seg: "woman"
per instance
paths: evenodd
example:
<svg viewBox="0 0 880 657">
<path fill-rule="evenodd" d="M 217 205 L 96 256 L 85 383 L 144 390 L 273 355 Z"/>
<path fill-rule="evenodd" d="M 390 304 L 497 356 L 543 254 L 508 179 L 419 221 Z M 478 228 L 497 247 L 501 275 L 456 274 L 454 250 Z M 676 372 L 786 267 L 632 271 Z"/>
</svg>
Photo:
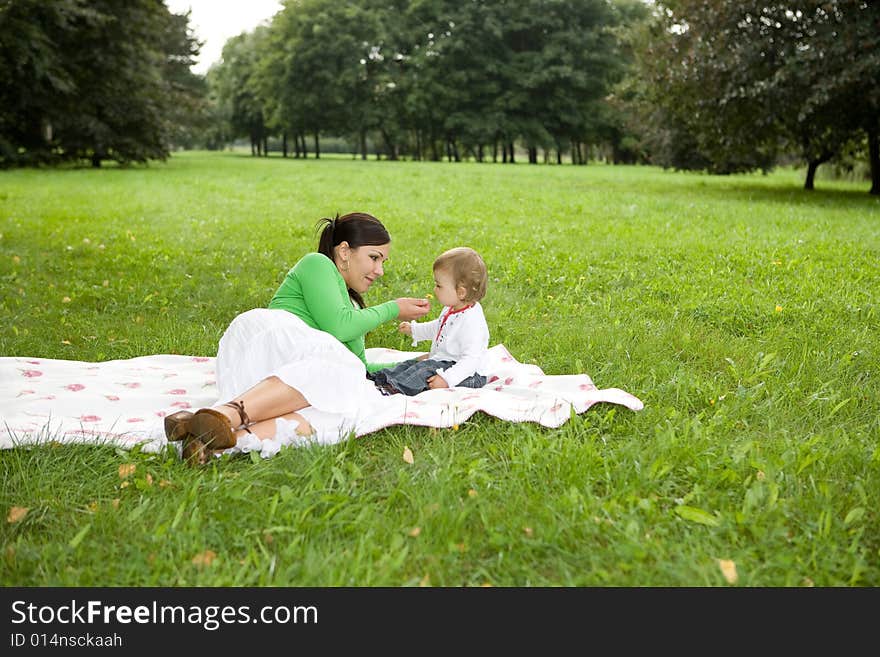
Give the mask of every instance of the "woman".
<svg viewBox="0 0 880 657">
<path fill-rule="evenodd" d="M 297 433 L 308 436 L 313 431 L 304 417 L 297 412 L 309 407 L 333 413 L 354 414 L 367 410 L 379 394 L 365 374 L 388 366 L 366 362 L 364 335 L 384 322 L 396 319 L 407 321 L 421 318 L 431 309 L 427 299 L 401 298 L 368 308 L 361 295 L 384 273 L 383 264 L 390 251 L 390 236 L 380 221 L 367 213 L 352 213 L 332 219 L 324 218 L 317 253 L 308 253 L 290 270 L 267 308 L 246 311 L 234 319 L 220 340 L 216 364 L 217 383 L 221 398 L 230 400 L 211 408 L 178 412 L 164 418 L 166 438 L 183 441 L 182 458 L 189 464 L 206 463 L 215 451 L 235 446 L 238 437 L 247 431 L 262 439 L 275 437 L 277 419 L 298 422 Z"/>
</svg>

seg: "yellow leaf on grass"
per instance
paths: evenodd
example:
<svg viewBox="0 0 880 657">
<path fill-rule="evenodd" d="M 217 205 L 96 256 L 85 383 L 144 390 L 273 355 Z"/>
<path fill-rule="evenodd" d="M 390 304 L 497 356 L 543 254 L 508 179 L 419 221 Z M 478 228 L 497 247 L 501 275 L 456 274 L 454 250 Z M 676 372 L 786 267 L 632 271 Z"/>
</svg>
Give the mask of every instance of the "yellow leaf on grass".
<svg viewBox="0 0 880 657">
<path fill-rule="evenodd" d="M 119 478 L 124 479 L 130 476 L 135 472 L 136 468 L 136 464 L 121 464 L 118 470 Z"/>
<path fill-rule="evenodd" d="M 27 514 L 30 508 L 24 507 L 14 506 L 10 508 L 7 517 L 7 523 L 13 523 L 18 522 L 24 518 Z"/>
<path fill-rule="evenodd" d="M 194 556 L 192 560 L 193 564 L 200 567 L 205 566 L 209 566 L 213 562 L 216 557 L 216 553 L 211 550 L 207 550 Z"/>
<path fill-rule="evenodd" d="M 409 447 L 405 445 L 403 453 L 403 460 L 410 464 L 414 464 L 414 459 L 413 454 Z"/>
<path fill-rule="evenodd" d="M 718 563 L 722 573 L 726 581 L 731 584 L 735 584 L 738 579 L 738 575 L 735 562 L 731 560 L 719 559 Z"/>
<path fill-rule="evenodd" d="M 417 537 L 419 536 L 421 532 L 421 528 L 419 527 L 414 527 L 407 534 L 411 537 Z"/>
</svg>

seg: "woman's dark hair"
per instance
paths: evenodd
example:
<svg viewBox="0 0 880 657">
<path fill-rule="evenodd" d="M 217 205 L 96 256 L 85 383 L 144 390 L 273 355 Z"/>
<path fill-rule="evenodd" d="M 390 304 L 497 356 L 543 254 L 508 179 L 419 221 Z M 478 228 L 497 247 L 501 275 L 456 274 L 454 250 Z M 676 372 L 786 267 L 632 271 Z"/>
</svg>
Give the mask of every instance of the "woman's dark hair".
<svg viewBox="0 0 880 657">
<path fill-rule="evenodd" d="M 336 215 L 333 219 L 325 217 L 319 220 L 316 225 L 316 231 L 320 231 L 318 251 L 334 262 L 334 248 L 345 240 L 353 250 L 364 246 L 378 246 L 388 244 L 391 240 L 389 233 L 381 222 L 369 213 L 353 212 L 342 216 Z M 366 304 L 359 293 L 349 288 L 348 291 L 350 298 L 356 302 L 360 308 L 365 308 Z"/>
</svg>

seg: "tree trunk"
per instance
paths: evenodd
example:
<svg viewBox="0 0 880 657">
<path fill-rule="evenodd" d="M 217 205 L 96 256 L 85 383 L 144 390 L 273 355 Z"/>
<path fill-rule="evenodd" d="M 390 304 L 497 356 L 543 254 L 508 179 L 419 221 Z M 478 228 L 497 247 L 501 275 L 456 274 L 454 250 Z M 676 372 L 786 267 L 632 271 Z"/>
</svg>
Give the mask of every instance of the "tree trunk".
<svg viewBox="0 0 880 657">
<path fill-rule="evenodd" d="M 808 167 L 805 181 L 804 185 L 804 189 L 810 191 L 814 190 L 814 184 L 815 174 L 818 167 L 820 163 L 818 160 L 808 160 Z"/>
<path fill-rule="evenodd" d="M 319 137 L 319 133 L 316 131 L 314 134 L 315 154 L 315 158 L 318 159 L 320 158 L 320 150 Z"/>
<path fill-rule="evenodd" d="M 263 153 L 264 157 L 268 157 L 268 138 L 267 136 L 263 136 L 262 143 L 263 141 Z"/>
<path fill-rule="evenodd" d="M 359 136 L 361 156 L 361 160 L 367 160 L 368 154 L 367 150 L 367 146 L 366 129 L 361 128 Z"/>
<path fill-rule="evenodd" d="M 872 195 L 880 195 L 880 129 L 876 128 L 868 131 L 869 159 L 872 184 L 869 193 Z"/>
<path fill-rule="evenodd" d="M 101 156 L 97 153 L 93 153 L 91 157 L 91 166 L 94 168 L 100 168 L 102 160 Z"/>
<path fill-rule="evenodd" d="M 537 164 L 537 147 L 528 147 L 528 160 L 530 164 Z"/>
<path fill-rule="evenodd" d="M 492 152 L 492 157 L 493 163 L 497 163 L 498 159 L 498 140 L 496 137 L 493 141 Z"/>
<path fill-rule="evenodd" d="M 303 158 L 307 158 L 307 152 L 308 154 L 307 148 L 306 141 L 304 133 L 300 133 L 299 137 L 300 141 L 300 148 Z"/>
<path fill-rule="evenodd" d="M 829 152 L 825 152 L 817 158 L 808 160 L 808 168 L 804 186 L 804 190 L 812 191 L 814 188 L 815 173 L 820 165 L 830 160 L 833 154 Z"/>
<path fill-rule="evenodd" d="M 283 132 L 282 145 L 282 153 L 284 158 L 288 158 L 288 153 L 287 132 L 285 131 Z"/>
</svg>

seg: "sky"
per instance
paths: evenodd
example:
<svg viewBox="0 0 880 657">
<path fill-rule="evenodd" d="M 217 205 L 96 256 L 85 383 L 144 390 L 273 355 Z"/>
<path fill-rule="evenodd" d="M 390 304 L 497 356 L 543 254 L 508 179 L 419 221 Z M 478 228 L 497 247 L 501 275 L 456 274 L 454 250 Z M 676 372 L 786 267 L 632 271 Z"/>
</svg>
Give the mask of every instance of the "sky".
<svg viewBox="0 0 880 657">
<path fill-rule="evenodd" d="M 220 59 L 223 46 L 228 38 L 250 31 L 259 24 L 270 18 L 282 8 L 280 0 L 165 0 L 166 4 L 173 13 L 184 13 L 191 8 L 190 24 L 199 40 L 204 42 L 197 62 L 192 68 L 193 72 L 203 74 L 207 72 L 211 65 Z"/>
</svg>

